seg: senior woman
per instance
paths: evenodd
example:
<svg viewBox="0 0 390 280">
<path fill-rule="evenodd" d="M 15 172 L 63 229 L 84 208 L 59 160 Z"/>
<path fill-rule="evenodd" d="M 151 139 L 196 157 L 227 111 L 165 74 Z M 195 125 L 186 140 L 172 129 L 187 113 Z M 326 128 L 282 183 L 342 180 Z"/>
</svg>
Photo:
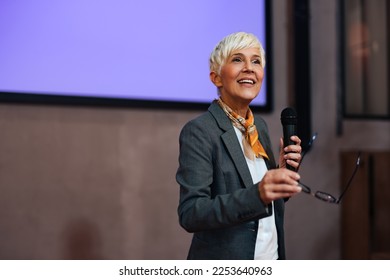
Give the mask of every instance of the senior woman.
<svg viewBox="0 0 390 280">
<path fill-rule="evenodd" d="M 249 105 L 259 94 L 264 76 L 265 56 L 262 45 L 252 33 L 237 32 L 226 36 L 215 48 L 211 54 L 209 62 L 210 68 L 210 80 L 218 90 L 219 98 L 212 102 L 207 112 L 188 122 L 182 129 L 179 140 L 180 144 L 179 167 L 175 178 L 180 186 L 180 197 L 178 212 L 180 225 L 189 232 L 194 233 L 187 259 L 285 259 L 284 231 L 283 227 L 284 211 L 284 201 L 302 190 L 298 186 L 299 174 L 285 168 L 286 163 L 297 169 L 301 158 L 300 139 L 296 136 L 290 137 L 295 144 L 283 148 L 283 138 L 280 139 L 280 150 L 278 168 L 274 158 L 266 123 L 261 117 L 253 115 Z"/>
</svg>

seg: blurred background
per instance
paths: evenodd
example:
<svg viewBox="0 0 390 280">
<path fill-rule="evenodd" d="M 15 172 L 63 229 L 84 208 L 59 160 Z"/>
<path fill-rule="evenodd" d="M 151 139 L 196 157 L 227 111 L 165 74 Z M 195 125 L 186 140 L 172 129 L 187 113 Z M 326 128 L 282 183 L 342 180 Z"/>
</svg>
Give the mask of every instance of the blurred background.
<svg viewBox="0 0 390 280">
<path fill-rule="evenodd" d="M 198 109 L 96 106 L 0 102 L 0 259 L 185 259 L 192 235 L 180 228 L 176 212 L 179 190 L 175 177 L 178 164 L 178 136 L 185 123 L 204 111 Z M 362 161 L 354 181 L 340 204 L 328 204 L 305 194 L 298 195 L 287 203 L 285 222 L 287 259 L 390 259 L 390 208 L 387 201 L 390 197 L 388 174 L 390 167 L 390 132 L 389 63 L 390 5 L 385 1 L 290 0 L 272 0 L 271 5 L 271 57 L 273 105 L 271 110 L 261 114 L 268 124 L 276 154 L 281 135 L 280 112 L 287 106 L 296 107 L 300 123 L 300 135 L 307 141 L 315 131 L 318 136 L 312 148 L 305 158 L 300 171 L 302 181 L 313 189 L 329 192 L 337 197 L 341 194 L 353 170 L 357 152 L 362 150 Z M 158 75 L 159 70 L 151 66 L 149 76 Z M 209 13 L 219 13 L 214 7 Z M 190 54 L 198 49 L 193 45 Z M 249 9 L 238 4 L 238 9 Z M 206 67 L 203 75 L 209 76 Z"/>
</svg>

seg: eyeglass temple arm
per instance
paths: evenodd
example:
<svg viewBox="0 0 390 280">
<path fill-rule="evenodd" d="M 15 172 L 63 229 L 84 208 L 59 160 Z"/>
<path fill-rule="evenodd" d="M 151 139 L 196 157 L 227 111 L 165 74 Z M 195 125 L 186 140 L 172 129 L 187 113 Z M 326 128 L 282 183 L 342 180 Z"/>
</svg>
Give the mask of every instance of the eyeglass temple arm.
<svg viewBox="0 0 390 280">
<path fill-rule="evenodd" d="M 361 152 L 359 152 L 358 155 L 354 170 L 347 184 L 337 201 L 337 203 L 340 203 L 341 200 L 350 186 L 353 179 L 357 171 L 360 164 L 360 158 Z"/>
</svg>

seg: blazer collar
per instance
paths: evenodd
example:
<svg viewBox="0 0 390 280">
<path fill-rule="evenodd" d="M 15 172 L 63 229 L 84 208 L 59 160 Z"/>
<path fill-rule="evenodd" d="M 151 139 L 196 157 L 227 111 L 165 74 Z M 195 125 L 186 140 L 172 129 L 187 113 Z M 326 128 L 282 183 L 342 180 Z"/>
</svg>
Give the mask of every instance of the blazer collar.
<svg viewBox="0 0 390 280">
<path fill-rule="evenodd" d="M 253 186 L 253 181 L 248 167 L 240 145 L 237 138 L 235 131 L 231 122 L 224 111 L 223 111 L 215 100 L 210 106 L 208 110 L 212 114 L 216 121 L 218 125 L 224 132 L 221 136 L 221 138 L 227 149 L 234 163 L 234 164 L 244 183 L 245 187 L 249 188 L 249 187 Z"/>
<path fill-rule="evenodd" d="M 215 99 L 211 104 L 208 109 L 215 119 L 218 125 L 222 130 L 227 131 L 231 129 L 232 129 L 232 125 L 231 121 L 223 110 L 219 105 Z"/>
</svg>

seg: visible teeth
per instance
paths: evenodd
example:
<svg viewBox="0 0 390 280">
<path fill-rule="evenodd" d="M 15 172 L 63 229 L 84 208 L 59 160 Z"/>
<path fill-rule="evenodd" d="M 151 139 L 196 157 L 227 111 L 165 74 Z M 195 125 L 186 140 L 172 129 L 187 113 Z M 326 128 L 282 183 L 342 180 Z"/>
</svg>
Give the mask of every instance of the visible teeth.
<svg viewBox="0 0 390 280">
<path fill-rule="evenodd" d="M 247 83 L 254 84 L 254 81 L 250 80 L 241 80 L 237 82 L 242 83 Z"/>
</svg>

